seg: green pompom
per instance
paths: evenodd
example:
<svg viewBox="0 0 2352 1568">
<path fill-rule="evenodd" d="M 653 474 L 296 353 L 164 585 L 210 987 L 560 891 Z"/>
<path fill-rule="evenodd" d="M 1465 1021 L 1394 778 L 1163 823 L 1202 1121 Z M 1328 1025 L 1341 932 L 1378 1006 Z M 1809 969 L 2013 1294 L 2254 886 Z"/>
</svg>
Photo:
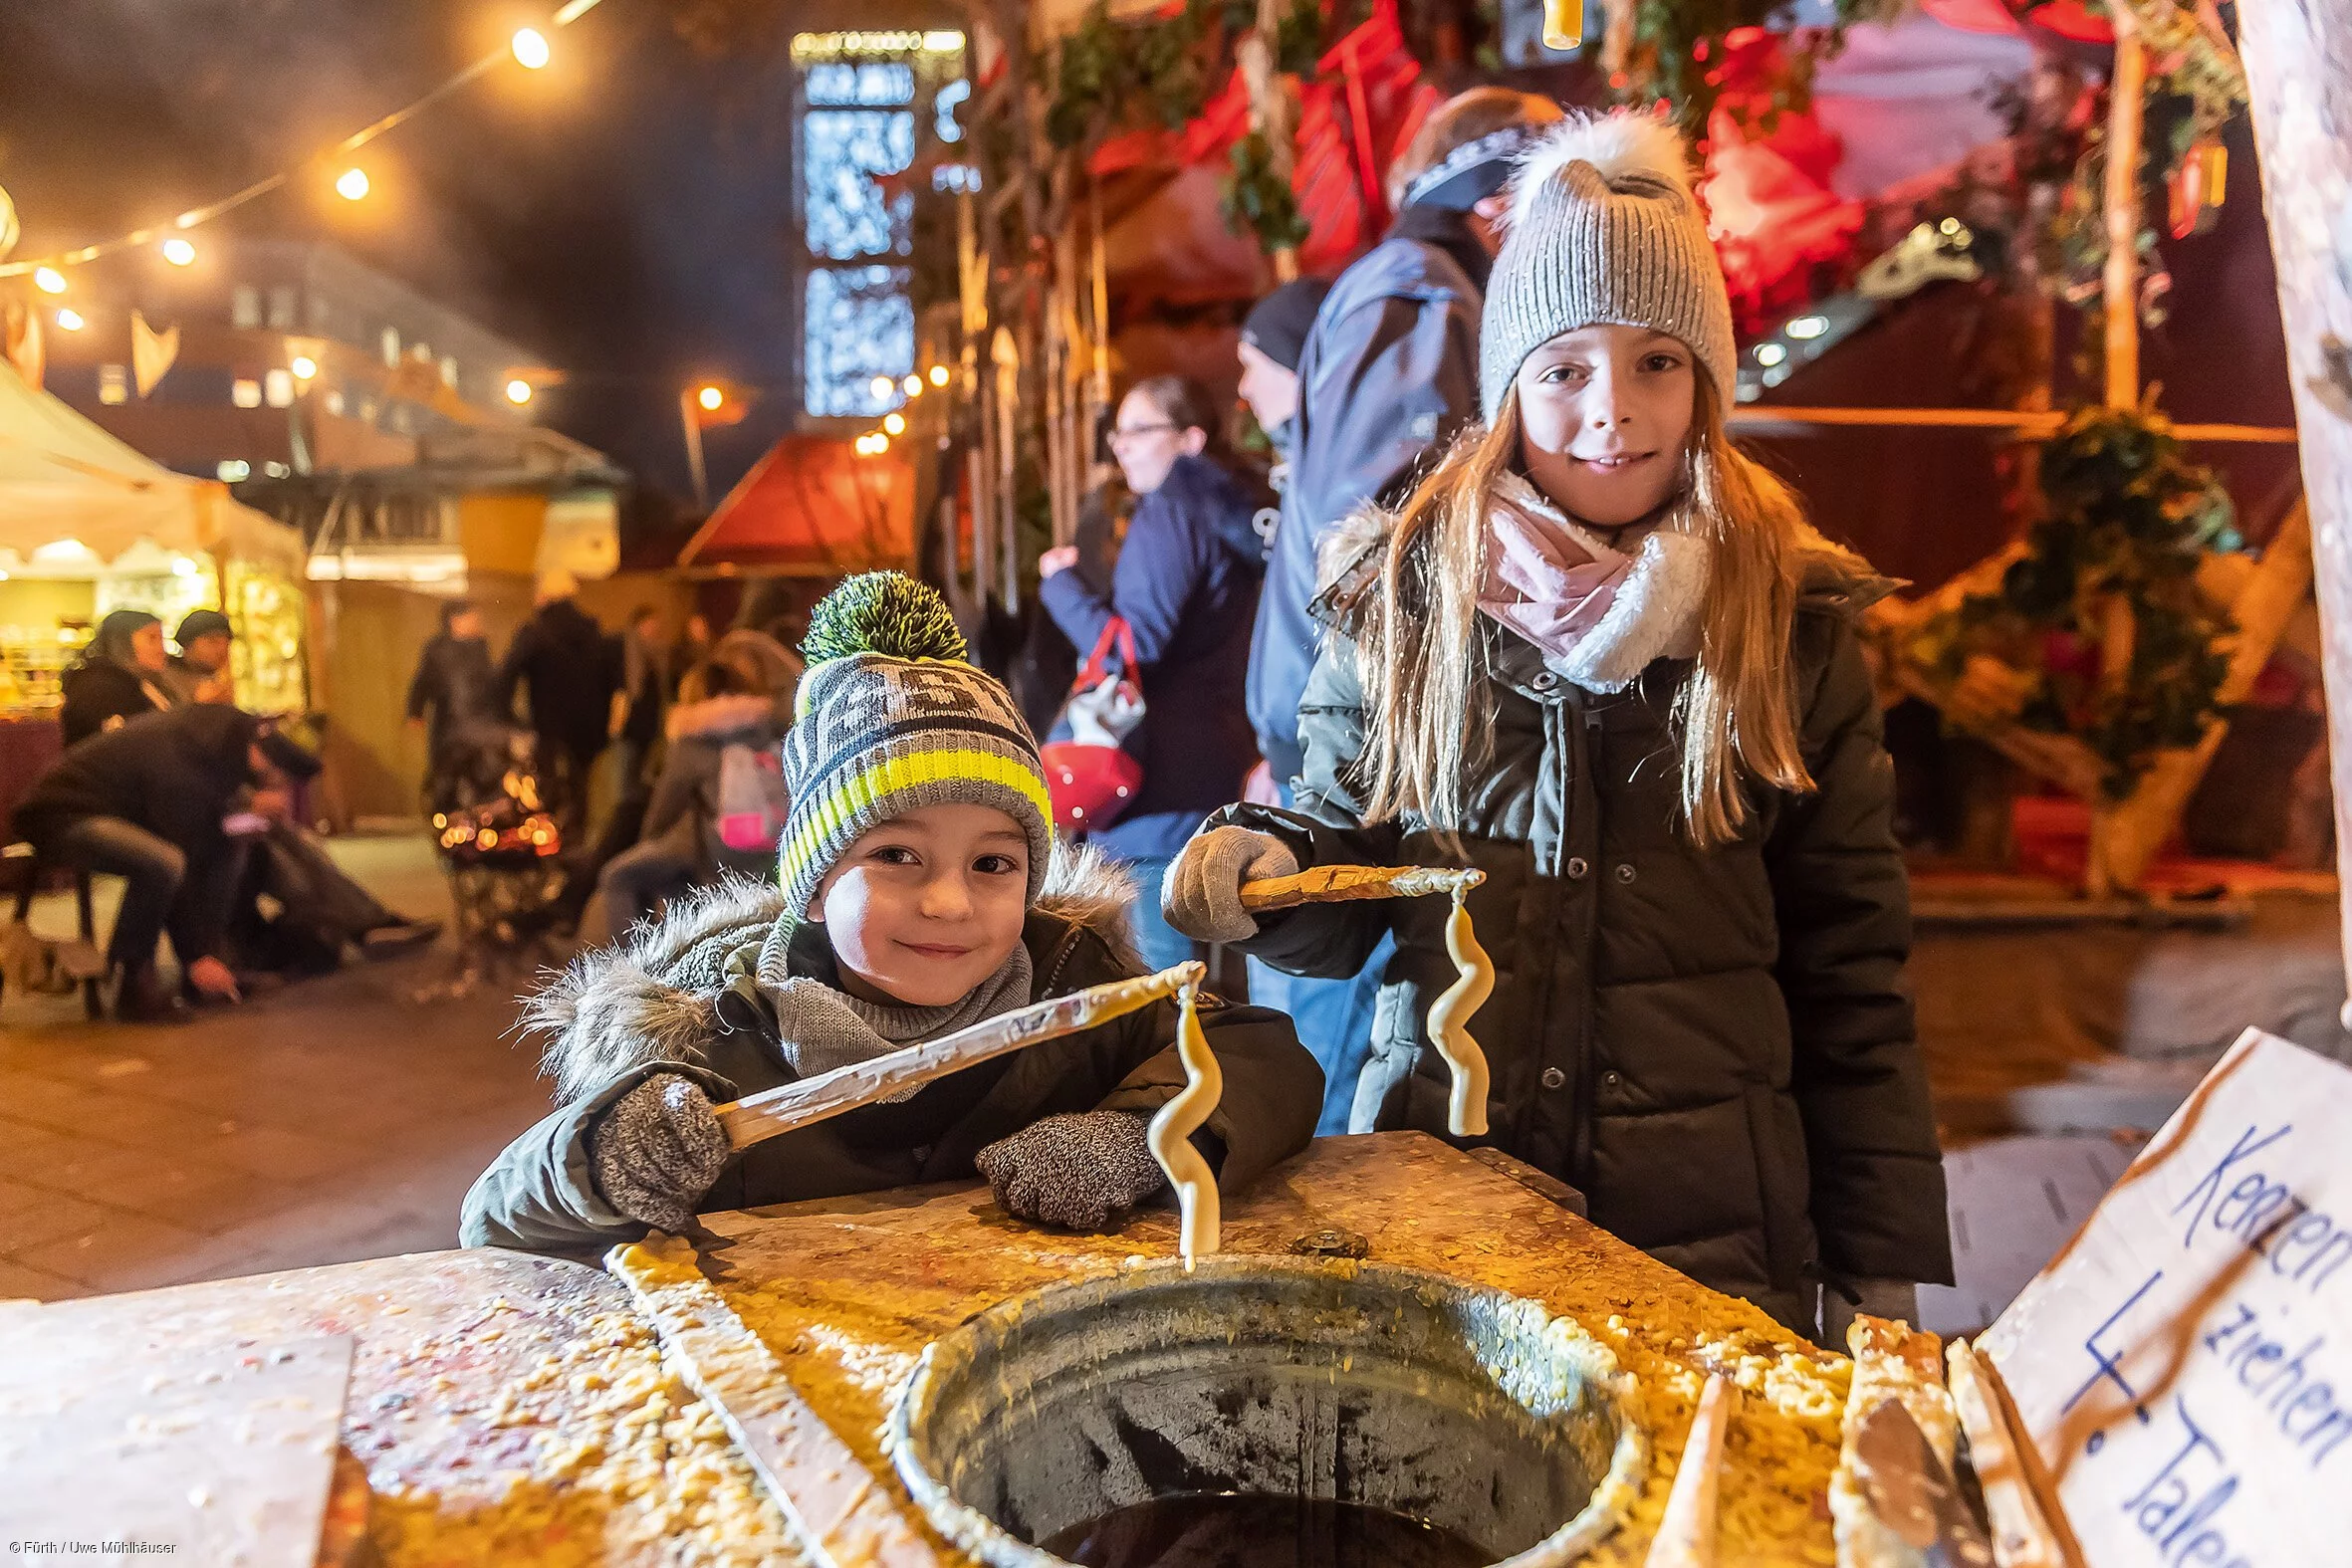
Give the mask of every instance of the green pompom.
<svg viewBox="0 0 2352 1568">
<path fill-rule="evenodd" d="M 967 645 L 946 602 L 936 589 L 896 571 L 858 573 L 844 581 L 816 605 L 802 649 L 810 667 L 852 654 L 869 653 L 905 659 L 967 660 Z"/>
</svg>

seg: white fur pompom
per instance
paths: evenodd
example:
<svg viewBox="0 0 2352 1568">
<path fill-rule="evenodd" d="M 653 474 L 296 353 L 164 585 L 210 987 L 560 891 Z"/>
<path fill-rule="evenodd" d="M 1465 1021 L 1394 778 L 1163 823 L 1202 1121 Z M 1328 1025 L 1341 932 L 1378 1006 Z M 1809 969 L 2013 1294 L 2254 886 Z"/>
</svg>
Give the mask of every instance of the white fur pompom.
<svg viewBox="0 0 2352 1568">
<path fill-rule="evenodd" d="M 1588 162 L 1611 184 L 1630 174 L 1647 174 L 1667 182 L 1687 196 L 1691 190 L 1688 146 L 1673 122 L 1648 113 L 1620 111 L 1606 114 L 1569 113 L 1522 155 L 1512 189 L 1511 213 L 1516 219 L 1529 193 L 1539 188 L 1576 160 Z"/>
</svg>

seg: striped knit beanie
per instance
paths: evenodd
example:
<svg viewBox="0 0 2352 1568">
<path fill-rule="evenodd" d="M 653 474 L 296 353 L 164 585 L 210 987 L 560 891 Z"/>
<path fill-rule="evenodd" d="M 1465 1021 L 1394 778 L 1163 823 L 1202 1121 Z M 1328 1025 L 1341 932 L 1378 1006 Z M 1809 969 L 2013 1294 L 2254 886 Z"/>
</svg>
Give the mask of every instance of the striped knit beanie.
<svg viewBox="0 0 2352 1568">
<path fill-rule="evenodd" d="M 1736 354 L 1732 317 L 1723 273 L 1689 182 L 1689 152 L 1673 125 L 1649 115 L 1620 112 L 1602 116 L 1572 115 L 1538 139 L 1524 157 L 1514 186 L 1508 236 L 1498 256 L 1485 299 L 1481 337 L 1481 393 L 1485 418 L 1492 423 L 1528 354 L 1556 336 L 1597 323 L 1663 331 L 1689 346 L 1712 379 L 1719 402 L 1728 408 L 1736 396 Z"/>
<path fill-rule="evenodd" d="M 808 664 L 796 696 L 796 719 L 782 747 L 791 809 L 779 848 L 779 874 L 790 918 L 803 918 L 823 879 L 858 836 L 883 823 L 926 805 L 969 803 L 998 807 L 1020 825 L 1030 841 L 1028 896 L 1033 903 L 1042 890 L 1052 844 L 1050 799 L 1037 745 L 1004 686 L 966 660 L 966 646 L 947 605 L 934 588 L 895 572 L 873 572 L 847 578 L 816 606 L 803 648 Z"/>
</svg>

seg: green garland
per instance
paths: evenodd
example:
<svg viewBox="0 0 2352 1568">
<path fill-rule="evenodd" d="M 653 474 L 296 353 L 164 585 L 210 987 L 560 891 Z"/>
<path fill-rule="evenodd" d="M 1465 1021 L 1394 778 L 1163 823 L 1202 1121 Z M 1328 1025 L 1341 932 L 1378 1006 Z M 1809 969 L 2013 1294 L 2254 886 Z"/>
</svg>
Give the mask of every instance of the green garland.
<svg viewBox="0 0 2352 1568">
<path fill-rule="evenodd" d="M 1971 657 L 1990 655 L 2029 678 L 2017 723 L 2031 730 L 2075 736 L 2105 764 L 2104 788 L 2110 800 L 2126 798 L 2161 751 L 2195 745 L 2221 709 L 2218 695 L 2229 663 L 2220 646 L 2232 623 L 2199 595 L 2194 575 L 2205 553 L 2240 548 L 2229 495 L 2210 469 L 2189 462 L 2168 420 L 2152 412 L 2079 409 L 2041 449 L 2040 473 L 2045 513 L 2026 535 L 2027 554 L 2008 569 L 1998 592 L 1973 596 L 1920 629 L 1908 655 L 1948 683 L 1958 681 Z M 2132 654 L 2124 680 L 2110 687 L 2092 670 L 2106 602 L 2118 595 L 2131 606 Z M 2051 643 L 2068 637 L 2083 656 L 2052 662 Z"/>
<path fill-rule="evenodd" d="M 1707 123 L 1720 93 L 1720 72 L 1727 36 L 1744 28 L 1763 28 L 1782 34 L 1786 71 L 1774 84 L 1765 119 L 1809 108 L 1813 66 L 1841 45 L 1843 29 L 1855 23 L 1889 19 L 1903 8 L 1905 0 L 1834 0 L 1832 25 L 1806 46 L 1789 29 L 1792 0 L 1635 0 L 1628 81 L 1620 90 L 1627 101 L 1645 107 L 1661 100 L 1671 103 L 1680 125 L 1695 141 L 1705 139 Z M 1587 49 L 1598 48 L 1599 34 L 1588 40 Z"/>
<path fill-rule="evenodd" d="M 1231 150 L 1231 175 L 1224 181 L 1222 210 L 1229 227 L 1234 233 L 1252 232 L 1266 252 L 1302 245 L 1311 227 L 1301 213 L 1290 180 L 1275 169 L 1270 146 L 1264 134 L 1254 131 L 1236 141 Z"/>
</svg>

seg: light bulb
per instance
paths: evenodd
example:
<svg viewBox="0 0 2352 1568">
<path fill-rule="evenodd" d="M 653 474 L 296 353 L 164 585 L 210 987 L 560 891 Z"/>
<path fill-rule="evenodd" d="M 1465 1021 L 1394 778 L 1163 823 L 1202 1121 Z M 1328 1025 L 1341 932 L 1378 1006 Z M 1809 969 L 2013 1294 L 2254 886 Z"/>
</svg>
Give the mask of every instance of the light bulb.
<svg viewBox="0 0 2352 1568">
<path fill-rule="evenodd" d="M 909 399 L 919 396 L 924 388 L 922 377 L 914 373 L 910 373 L 903 378 L 900 384 L 901 389 Z"/>
<path fill-rule="evenodd" d="M 290 361 L 290 367 L 295 377 L 302 380 L 307 380 L 316 376 L 319 368 L 315 359 L 308 355 L 297 355 Z"/>
<path fill-rule="evenodd" d="M 906 422 L 903 415 L 893 411 L 883 419 L 883 429 L 890 436 L 902 435 L 906 427 Z"/>
<path fill-rule="evenodd" d="M 536 29 L 527 27 L 519 30 L 512 36 L 511 47 L 515 58 L 524 68 L 536 71 L 548 65 L 551 58 L 551 49 L 547 38 Z"/>
<path fill-rule="evenodd" d="M 368 194 L 370 187 L 369 178 L 363 169 L 353 167 L 345 171 L 335 182 L 335 190 L 347 200 L 355 202 L 362 199 Z"/>
<path fill-rule="evenodd" d="M 722 389 L 714 385 L 706 385 L 700 389 L 697 395 L 697 402 L 705 411 L 716 412 L 724 403 L 725 395 Z"/>
<path fill-rule="evenodd" d="M 195 247 L 187 239 L 175 236 L 164 241 L 161 247 L 161 253 L 167 262 L 178 267 L 186 267 L 192 264 L 196 257 Z"/>
<path fill-rule="evenodd" d="M 896 382 L 890 376 L 877 374 L 871 380 L 869 388 L 873 396 L 878 399 L 889 397 L 896 388 Z"/>
<path fill-rule="evenodd" d="M 530 382 L 521 378 L 513 378 L 506 384 L 505 394 L 510 402 L 518 406 L 529 404 L 534 394 L 534 390 Z"/>
<path fill-rule="evenodd" d="M 943 388 L 948 384 L 950 377 L 950 372 L 944 364 L 935 364 L 928 372 L 928 377 L 932 386 Z"/>
<path fill-rule="evenodd" d="M 34 273 L 35 286 L 42 292 L 54 295 L 65 293 L 67 285 L 64 275 L 53 267 L 43 266 L 36 269 Z"/>
<path fill-rule="evenodd" d="M 77 312 L 70 308 L 61 308 L 56 313 L 55 319 L 58 327 L 65 331 L 72 332 L 81 331 L 86 325 L 85 319 Z"/>
</svg>

